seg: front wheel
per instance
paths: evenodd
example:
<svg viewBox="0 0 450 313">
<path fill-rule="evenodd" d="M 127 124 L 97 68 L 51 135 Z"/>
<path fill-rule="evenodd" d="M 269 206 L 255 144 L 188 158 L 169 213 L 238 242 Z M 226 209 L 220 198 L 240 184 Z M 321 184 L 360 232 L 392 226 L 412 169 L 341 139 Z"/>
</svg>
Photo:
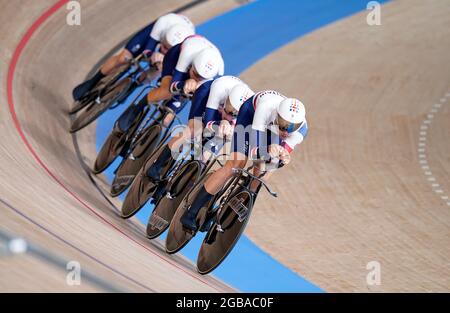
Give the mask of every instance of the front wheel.
<svg viewBox="0 0 450 313">
<path fill-rule="evenodd" d="M 185 196 L 179 205 L 170 223 L 169 230 L 167 236 L 165 245 L 167 253 L 172 254 L 176 253 L 182 249 L 196 234 L 185 230 L 180 220 L 186 210 L 188 210 L 197 196 L 203 186 L 204 182 L 212 175 L 212 172 L 206 175 L 200 181 L 196 183 L 195 187 Z M 197 217 L 197 225 L 201 225 L 205 222 L 208 210 L 214 203 L 214 199 L 213 199 L 201 208 Z"/>
<path fill-rule="evenodd" d="M 222 208 L 218 213 L 217 220 L 208 232 L 201 246 L 197 260 L 197 269 L 200 274 L 205 275 L 211 272 L 221 264 L 233 249 L 243 232 L 248 222 L 253 205 L 253 197 L 248 190 L 241 190 L 235 192 L 228 202 Z"/>
</svg>

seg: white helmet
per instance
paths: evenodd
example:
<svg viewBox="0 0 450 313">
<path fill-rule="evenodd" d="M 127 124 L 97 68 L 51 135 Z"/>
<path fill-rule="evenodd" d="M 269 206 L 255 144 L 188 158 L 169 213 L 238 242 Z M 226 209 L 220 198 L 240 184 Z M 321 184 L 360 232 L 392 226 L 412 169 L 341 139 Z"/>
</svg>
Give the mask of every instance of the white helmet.
<svg viewBox="0 0 450 313">
<path fill-rule="evenodd" d="M 165 32 L 164 39 L 165 43 L 171 47 L 172 47 L 183 42 L 186 38 L 195 34 L 195 31 L 191 28 L 181 24 L 176 24 L 171 27 Z"/>
<path fill-rule="evenodd" d="M 299 129 L 305 121 L 306 116 L 306 112 L 304 104 L 300 100 L 289 98 L 282 101 L 279 105 L 277 110 L 278 114 L 277 123 L 280 129 L 286 131 L 290 133 L 295 131 Z"/>
<path fill-rule="evenodd" d="M 228 97 L 229 101 L 233 108 L 237 111 L 239 111 L 243 103 L 248 100 L 248 99 L 254 95 L 254 92 L 245 84 L 238 84 L 232 88 Z"/>
<path fill-rule="evenodd" d="M 223 62 L 222 56 L 218 50 L 214 48 L 206 48 L 197 54 L 194 59 L 193 64 L 196 71 L 202 78 L 207 79 L 211 79 L 218 75 L 220 71 L 221 65 Z"/>
</svg>

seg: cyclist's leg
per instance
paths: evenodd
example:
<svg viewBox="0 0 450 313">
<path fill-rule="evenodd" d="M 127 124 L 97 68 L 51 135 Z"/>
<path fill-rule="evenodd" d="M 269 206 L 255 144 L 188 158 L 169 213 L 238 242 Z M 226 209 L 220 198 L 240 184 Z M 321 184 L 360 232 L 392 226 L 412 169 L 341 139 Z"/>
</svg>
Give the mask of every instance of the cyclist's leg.
<svg viewBox="0 0 450 313">
<path fill-rule="evenodd" d="M 223 187 L 227 180 L 233 176 L 233 168 L 244 168 L 247 162 L 249 153 L 249 139 L 250 135 L 248 131 L 253 121 L 254 111 L 251 101 L 245 105 L 242 106 L 237 119 L 237 125 L 233 134 L 232 151 L 230 158 L 223 167 L 210 176 L 200 190 L 196 198 L 189 209 L 183 215 L 180 222 L 187 228 L 193 231 L 197 230 L 196 218 L 200 209 L 218 193 Z"/>
<path fill-rule="evenodd" d="M 118 54 L 112 57 L 105 62 L 100 71 L 105 75 L 109 75 L 116 69 L 121 66 L 128 63 L 132 59 L 137 57 L 144 52 L 144 50 L 150 37 L 150 34 L 153 28 L 154 22 L 141 30 L 134 36 L 130 39 L 123 50 Z"/>
<path fill-rule="evenodd" d="M 137 33 L 127 44 L 125 48 L 118 54 L 112 57 L 106 61 L 98 72 L 92 77 L 86 81 L 77 86 L 73 91 L 73 96 L 74 100 L 79 100 L 87 93 L 91 90 L 99 83 L 101 79 L 110 74 L 116 69 L 121 66 L 129 62 L 132 58 L 137 56 L 143 52 L 144 48 L 149 36 L 153 26 L 152 23 Z"/>
<path fill-rule="evenodd" d="M 197 231 L 196 218 L 201 208 L 213 198 L 221 189 L 225 185 L 226 181 L 233 176 L 233 168 L 244 168 L 248 159 L 242 154 L 237 152 L 231 153 L 231 159 L 226 162 L 224 166 L 212 174 L 207 180 L 197 195 L 190 208 L 185 212 L 181 218 L 181 223 L 187 228 L 193 231 Z"/>
<path fill-rule="evenodd" d="M 164 148 L 160 155 L 153 165 L 149 169 L 147 173 L 148 177 L 155 181 L 161 180 L 161 172 L 164 166 L 172 159 L 174 159 L 174 154 L 178 152 L 181 146 L 190 141 L 197 136 L 201 135 L 203 127 L 202 123 L 200 119 L 204 111 L 204 107 L 197 108 L 192 106 L 189 115 L 188 127 L 182 132 L 174 136 Z M 173 100 L 166 104 L 171 113 L 167 114 L 163 122 L 163 126 L 168 127 L 172 122 L 176 114 L 180 112 L 183 108 L 178 100 Z"/>
<path fill-rule="evenodd" d="M 229 179 L 233 176 L 233 169 L 244 168 L 247 162 L 247 157 L 243 154 L 239 152 L 233 152 L 230 156 L 230 160 L 227 161 L 224 166 L 212 174 L 209 178 L 205 183 L 205 189 L 209 194 L 214 195 L 218 193 Z"/>
<path fill-rule="evenodd" d="M 110 74 L 116 69 L 123 65 L 127 64 L 128 63 L 132 60 L 134 56 L 130 51 L 125 48 L 118 54 L 113 56 L 106 61 L 101 68 L 101 73 L 105 76 L 109 75 Z"/>
<path fill-rule="evenodd" d="M 163 126 L 165 127 L 169 127 L 172 122 L 177 114 L 182 110 L 182 102 L 175 98 L 173 98 L 168 102 L 166 104 L 166 108 L 170 109 L 169 110 L 169 113 L 168 113 L 163 121 Z"/>
<path fill-rule="evenodd" d="M 182 145 L 191 141 L 195 133 L 202 133 L 196 130 L 198 122 L 193 119 L 188 121 L 188 126 L 181 132 L 172 137 L 170 141 L 164 147 L 161 153 L 154 163 L 147 172 L 147 176 L 155 181 L 159 181 L 162 179 L 161 174 L 162 169 L 171 161 L 175 160 L 179 152 Z"/>
<path fill-rule="evenodd" d="M 162 77 L 160 86 L 152 90 L 148 95 L 148 101 L 151 102 L 158 102 L 158 101 L 171 99 L 173 95 L 170 90 L 170 87 L 172 83 L 172 74 L 175 70 L 178 59 L 181 52 L 181 45 L 176 45 L 170 49 L 168 53 L 165 55 L 163 63 L 161 77 Z M 169 120 L 165 122 L 171 122 Z"/>
</svg>

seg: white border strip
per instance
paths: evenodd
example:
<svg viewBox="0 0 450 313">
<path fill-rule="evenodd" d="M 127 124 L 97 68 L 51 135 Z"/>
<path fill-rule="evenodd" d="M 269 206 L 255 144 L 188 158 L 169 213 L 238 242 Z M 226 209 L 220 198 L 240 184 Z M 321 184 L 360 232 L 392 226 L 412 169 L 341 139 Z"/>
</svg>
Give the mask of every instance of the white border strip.
<svg viewBox="0 0 450 313">
<path fill-rule="evenodd" d="M 419 163 L 428 182 L 429 182 L 432 189 L 440 198 L 442 200 L 446 202 L 447 206 L 450 206 L 449 196 L 445 193 L 441 186 L 437 181 L 432 172 L 428 163 L 427 150 L 427 139 L 428 131 L 433 121 L 434 117 L 438 114 L 440 109 L 442 108 L 443 104 L 447 103 L 450 97 L 450 93 L 447 93 L 444 98 L 441 98 L 439 103 L 435 103 L 432 108 L 427 115 L 420 128 L 419 135 L 419 142 L 417 151 L 418 155 Z"/>
</svg>

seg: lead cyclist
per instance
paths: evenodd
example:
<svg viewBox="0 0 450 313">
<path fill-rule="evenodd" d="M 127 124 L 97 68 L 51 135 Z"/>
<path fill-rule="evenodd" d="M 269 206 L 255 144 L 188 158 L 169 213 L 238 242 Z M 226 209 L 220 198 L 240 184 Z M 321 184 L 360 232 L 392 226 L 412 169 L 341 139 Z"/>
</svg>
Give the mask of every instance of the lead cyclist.
<svg viewBox="0 0 450 313">
<path fill-rule="evenodd" d="M 296 99 L 288 98 L 275 91 L 267 90 L 256 94 L 247 100 L 239 110 L 233 136 L 231 156 L 224 166 L 211 175 L 205 182 L 191 206 L 181 217 L 181 222 L 184 227 L 192 231 L 197 231 L 196 218 L 200 209 L 220 191 L 228 180 L 233 176 L 233 169 L 244 168 L 250 158 L 255 164 L 254 173 L 258 177 L 264 169 L 264 164 L 278 159 L 281 165 L 287 165 L 290 161 L 290 153 L 307 137 L 308 129 L 305 107 L 302 102 Z M 266 182 L 273 170 L 263 177 Z M 256 189 L 257 185 L 252 187 Z"/>
</svg>

